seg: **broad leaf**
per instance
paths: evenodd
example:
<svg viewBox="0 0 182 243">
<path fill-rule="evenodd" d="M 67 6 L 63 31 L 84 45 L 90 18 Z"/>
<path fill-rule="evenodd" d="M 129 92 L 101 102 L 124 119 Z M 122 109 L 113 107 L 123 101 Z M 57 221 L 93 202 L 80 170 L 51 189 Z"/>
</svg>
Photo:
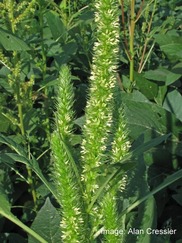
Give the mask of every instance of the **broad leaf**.
<svg viewBox="0 0 182 243">
<path fill-rule="evenodd" d="M 37 214 L 37 215 L 34 221 L 31 226 L 31 229 L 35 230 L 38 233 L 48 242 L 51 243 L 56 243 L 61 241 L 61 236 L 60 223 L 60 219 L 61 221 L 60 215 L 56 209 L 51 203 L 49 199 L 50 198 L 47 198 L 44 205 L 43 206 Z M 35 241 L 35 239 L 30 236 L 28 242 L 31 243 L 37 243 L 40 241 Z"/>
<path fill-rule="evenodd" d="M 177 36 L 173 36 L 169 34 L 164 34 L 166 35 L 160 34 L 159 34 L 155 36 L 156 42 L 159 44 L 162 51 L 167 54 L 168 57 L 175 60 L 176 59 L 182 59 L 182 37 Z"/>
<path fill-rule="evenodd" d="M 146 72 L 145 73 L 144 77 L 150 80 L 165 82 L 165 83 L 167 86 L 172 84 L 173 83 L 181 77 L 181 74 L 172 72 L 166 69 L 162 68 L 154 70 L 150 70 Z"/>
<path fill-rule="evenodd" d="M 18 37 L 8 31 L 1 28 L 0 29 L 0 43 L 4 48 L 5 49 L 8 51 L 25 51 L 30 50 L 30 49 L 26 43 Z"/>
<path fill-rule="evenodd" d="M 168 95 L 167 93 L 166 97 L 164 101 L 163 107 L 167 110 L 174 114 L 175 114 L 175 115 L 182 123 L 182 97 L 180 93 L 176 90 L 172 90 L 174 91 L 168 92 Z"/>
<path fill-rule="evenodd" d="M 138 234 L 136 242 L 139 243 L 144 243 L 148 242 L 153 243 L 155 242 L 154 239 L 153 235 L 148 234 L 147 235 L 146 230 L 150 228 L 155 229 L 157 226 L 156 217 L 157 209 L 155 204 L 155 200 L 154 197 L 150 197 L 142 204 L 139 210 L 140 211 L 142 212 L 141 216 L 142 216 L 141 220 L 141 224 L 140 228 L 144 231 L 144 234 Z"/>
<path fill-rule="evenodd" d="M 150 192 L 148 193 L 143 197 L 142 197 L 133 203 L 126 209 L 122 212 L 122 216 L 123 215 L 129 212 L 135 208 L 143 202 L 149 198 L 165 188 L 178 180 L 182 178 L 182 169 L 178 171 L 167 177 L 166 178 L 162 183 Z"/>
<path fill-rule="evenodd" d="M 46 12 L 45 16 L 47 20 L 48 25 L 51 31 L 53 38 L 56 40 L 60 38 L 66 34 L 66 30 L 65 27 L 58 14 L 53 11 L 48 11 L 50 12 Z"/>
<path fill-rule="evenodd" d="M 133 139 L 137 139 L 141 134 L 145 134 L 146 138 L 150 140 L 158 135 L 163 135 L 172 132 L 176 139 L 178 140 L 178 138 L 180 130 L 178 125 L 180 122 L 175 116 L 162 107 L 151 102 L 147 101 L 145 101 L 142 97 L 140 101 L 140 95 L 139 97 L 138 93 L 128 94 L 123 93 L 122 95 L 122 99 L 123 103 L 129 131 L 130 131 L 130 135 Z"/>
<path fill-rule="evenodd" d="M 0 125 L 1 123 L 0 128 L 0 132 L 7 132 L 8 128 L 9 128 L 10 122 L 3 114 L 0 114 Z"/>
<path fill-rule="evenodd" d="M 149 99 L 151 100 L 152 99 L 157 96 L 158 88 L 157 84 L 153 82 L 146 79 L 142 74 L 136 73 L 135 72 L 135 76 L 136 84 L 139 89 L 142 93 L 143 94 Z"/>
</svg>

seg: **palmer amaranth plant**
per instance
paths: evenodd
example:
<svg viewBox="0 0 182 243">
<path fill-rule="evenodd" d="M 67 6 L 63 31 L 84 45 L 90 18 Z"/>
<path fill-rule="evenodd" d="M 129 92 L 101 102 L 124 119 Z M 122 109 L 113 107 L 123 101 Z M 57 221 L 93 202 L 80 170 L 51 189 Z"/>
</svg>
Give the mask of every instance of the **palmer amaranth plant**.
<svg viewBox="0 0 182 243">
<path fill-rule="evenodd" d="M 173 59 L 173 47 L 180 42 L 175 31 L 169 38 L 159 34 L 156 40 L 152 38 L 161 27 L 156 27 L 153 32 L 151 28 L 159 4 L 156 0 L 142 1 L 139 5 L 138 1 L 98 0 L 93 1 L 88 12 L 84 1 L 61 1 L 60 7 L 53 1 L 42 0 L 22 1 L 7 0 L 0 3 L 3 18 L 0 22 L 0 44 L 3 48 L 0 52 L 0 61 L 3 66 L 0 70 L 0 84 L 6 92 L 0 98 L 3 104 L 0 120 L 5 117 L 4 128 L 0 127 L 0 149 L 0 215 L 4 216 L 0 220 L 0 241 L 12 242 L 45 243 L 59 242 L 68 243 L 121 243 L 130 242 L 141 243 L 170 241 L 177 231 L 168 225 L 171 219 L 161 216 L 168 208 L 169 198 L 160 208 L 160 199 L 167 194 L 176 210 L 176 203 L 181 204 L 180 195 L 180 182 L 173 187 L 171 184 L 182 178 L 182 171 L 177 163 L 177 158 L 181 156 L 181 144 L 178 127 L 181 117 L 180 108 L 175 105 L 181 101 L 179 84 L 175 84 L 181 76 L 176 73 L 181 65 L 169 63 L 169 67 L 174 69 L 172 73 L 165 69 L 150 70 L 145 73 L 148 77 L 155 73 L 154 81 L 160 81 L 160 86 L 139 75 L 150 63 L 150 57 L 155 41 L 159 41 L 159 46 Z M 85 70 L 90 73 L 88 94 L 84 115 L 78 115 L 78 110 L 75 106 L 75 88 L 72 84 L 72 71 L 83 70 L 86 62 L 81 60 L 83 53 L 88 66 Z M 129 78 L 119 65 L 124 51 L 128 58 Z M 82 102 L 86 96 L 81 93 L 86 88 L 81 74 L 77 101 Z M 21 229 L 20 234 L 15 234 L 17 227 L 9 230 L 6 218 L 28 233 L 26 237 Z M 57 89 L 54 115 L 49 100 L 55 98 L 55 89 Z M 143 153 L 158 145 L 162 146 L 148 154 Z M 162 30 L 166 29 L 170 20 L 166 20 L 162 24 Z M 53 115 L 54 119 L 53 132 L 50 121 Z M 90 59 L 90 53 L 93 45 L 92 65 Z M 172 39 L 172 49 L 166 46 Z M 177 45 L 176 54 L 180 62 L 179 52 Z M 163 189 L 171 186 L 168 194 Z M 39 96 L 43 92 L 40 102 L 36 100 Z M 76 11 L 80 3 L 83 8 Z M 167 59 L 163 57 L 163 63 L 167 64 Z M 154 194 L 161 191 L 154 200 Z M 124 40 L 123 48 L 118 48 Z M 178 224 L 172 219 L 173 226 Z M 160 222 L 162 229 L 157 229 Z M 141 30 L 137 29 L 143 22 Z M 26 31 L 25 41 L 22 39 Z M 175 194 L 171 194 L 171 190 L 175 190 Z M 172 135 L 171 141 L 166 140 Z M 171 170 L 170 163 L 175 167 Z M 160 149 L 159 157 L 156 155 Z M 161 168 L 163 174 L 159 175 Z M 78 33 L 79 27 L 82 34 Z"/>
<path fill-rule="evenodd" d="M 117 192 L 125 189 L 126 175 L 113 177 L 112 170 L 108 171 L 110 174 L 103 185 L 102 180 L 104 179 L 103 172 L 103 167 L 107 168 L 122 160 L 128 153 L 130 146 L 127 136 L 128 134 L 121 104 L 116 101 L 117 95 L 117 82 L 116 75 L 118 54 L 119 38 L 118 5 L 118 0 L 105 0 L 103 1 L 95 1 L 95 21 L 97 25 L 97 39 L 94 45 L 94 52 L 90 82 L 90 86 L 89 95 L 86 107 L 85 122 L 83 129 L 83 137 L 79 159 L 75 159 L 70 149 L 70 142 L 73 131 L 73 90 L 71 82 L 71 75 L 68 66 L 62 66 L 59 78 L 60 82 L 57 95 L 56 127 L 52 139 L 52 147 L 54 158 L 54 170 L 53 175 L 55 179 L 55 183 L 58 193 L 58 199 L 61 206 L 61 212 L 62 216 L 61 223 L 62 238 L 64 242 L 89 242 L 94 241 L 94 237 L 100 233 L 104 232 L 103 229 L 110 230 L 123 227 L 119 218 L 117 206 Z M 121 238 L 114 234 L 106 234 L 102 236 L 106 242 L 121 242 Z"/>
</svg>

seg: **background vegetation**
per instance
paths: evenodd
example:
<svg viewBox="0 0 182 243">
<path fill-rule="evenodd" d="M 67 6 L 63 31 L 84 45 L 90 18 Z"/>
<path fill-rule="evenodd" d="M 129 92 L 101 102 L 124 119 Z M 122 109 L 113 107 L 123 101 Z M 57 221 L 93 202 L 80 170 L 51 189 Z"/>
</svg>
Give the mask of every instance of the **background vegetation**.
<svg viewBox="0 0 182 243">
<path fill-rule="evenodd" d="M 60 242 L 61 232 L 59 228 L 60 220 L 60 206 L 57 201 L 52 172 L 53 168 L 53 159 L 50 147 L 53 132 L 55 128 L 54 119 L 56 97 L 61 67 L 65 64 L 69 65 L 75 96 L 73 126 L 74 133 L 71 140 L 71 147 L 79 154 L 82 141 L 82 131 L 85 121 L 85 108 L 89 90 L 89 80 L 92 66 L 93 54 L 93 48 L 96 37 L 97 25 L 94 20 L 94 1 L 59 1 L 43 0 L 22 1 L 6 0 L 0 2 L 0 104 L 0 215 L 0 242 L 38 242 L 30 235 L 29 229 L 34 230 L 41 238 L 36 238 L 40 242 Z M 179 0 L 171 0 L 128 1 L 122 0 L 118 2 L 120 26 L 120 39 L 119 62 L 117 70 L 117 79 L 120 90 L 118 97 L 122 102 L 130 139 L 132 156 L 124 161 L 135 162 L 135 167 L 124 168 L 129 179 L 128 188 L 120 198 L 125 197 L 124 205 L 119 209 L 125 217 L 126 228 L 133 227 L 138 228 L 145 227 L 178 229 L 175 235 L 166 235 L 152 236 L 152 239 L 128 235 L 125 242 L 182 242 L 182 182 L 181 178 L 182 154 L 182 131 L 181 127 L 182 117 L 182 89 L 181 76 L 182 72 L 181 5 Z M 95 237 L 96 242 L 102 242 L 102 236 L 97 230 Z M 101 168 L 101 174 L 107 175 L 108 169 L 106 165 Z M 29 232 L 29 237 L 25 231 Z M 28 227 L 23 226 L 21 222 Z"/>
</svg>

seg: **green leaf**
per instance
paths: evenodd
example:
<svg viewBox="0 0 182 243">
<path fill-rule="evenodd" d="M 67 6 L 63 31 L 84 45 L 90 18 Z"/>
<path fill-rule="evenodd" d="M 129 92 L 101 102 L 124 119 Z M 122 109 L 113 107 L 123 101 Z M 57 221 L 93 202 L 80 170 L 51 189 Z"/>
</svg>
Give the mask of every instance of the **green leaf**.
<svg viewBox="0 0 182 243">
<path fill-rule="evenodd" d="M 58 56 L 57 54 L 55 57 L 56 65 L 60 66 L 59 67 L 64 64 L 69 62 L 70 61 L 72 56 L 75 55 L 78 48 L 78 47 L 75 41 L 73 40 L 72 40 L 67 43 L 63 45 Z"/>
<path fill-rule="evenodd" d="M 1 191 L 0 192 L 0 203 L 1 201 L 0 206 L 0 214 L 9 213 L 10 211 L 10 205 L 5 194 Z"/>
<path fill-rule="evenodd" d="M 46 243 L 48 242 L 44 240 L 41 236 L 24 224 L 17 218 L 11 213 L 10 209 L 10 205 L 4 194 L 0 192 L 0 214 L 8 219 L 20 227 L 29 234 L 33 236 L 34 240 L 37 239 L 39 243 L 40 242 L 42 243 Z"/>
<path fill-rule="evenodd" d="M 84 128 L 83 127 L 85 123 L 85 116 L 84 115 L 80 117 L 73 121 L 74 123 L 75 124 L 79 126 L 80 128 Z"/>
<path fill-rule="evenodd" d="M 129 78 L 125 75 L 122 75 L 122 83 L 125 90 L 129 90 L 129 89 L 131 86 L 131 82 Z"/>
<path fill-rule="evenodd" d="M 157 105 L 154 103 L 148 101 L 144 101 L 142 97 L 140 102 L 140 96 L 133 97 L 135 96 L 130 94 L 125 94 L 123 93 L 121 97 L 122 97 L 123 104 L 125 113 L 125 118 L 126 116 L 129 132 L 130 130 L 130 135 L 133 139 L 137 139 L 141 134 L 145 134 L 146 139 L 150 140 L 158 135 L 163 135 L 170 132 L 174 134 L 177 140 L 178 140 L 179 132 L 179 127 L 178 125 L 180 121 L 172 114 L 162 107 Z M 169 124 L 169 120 L 170 122 L 170 127 Z"/>
<path fill-rule="evenodd" d="M 37 160 L 32 156 L 32 158 L 30 159 L 28 159 L 26 151 L 19 145 L 10 138 L 3 136 L 5 135 L 0 134 L 0 143 L 6 144 L 8 146 L 18 154 L 12 153 L 0 154 L 1 158 L 2 161 L 6 163 L 10 163 L 11 160 L 15 161 L 20 162 L 26 165 L 33 170 L 40 179 L 46 186 L 54 196 L 57 199 L 56 192 L 52 186 L 52 184 L 48 182 L 46 178 L 44 176 L 41 171 Z M 10 160 L 8 158 L 9 156 Z"/>
<path fill-rule="evenodd" d="M 29 160 L 25 157 L 21 155 L 12 153 L 7 153 L 3 154 L 0 154 L 1 161 L 10 165 L 11 166 L 13 162 L 18 162 L 22 163 L 26 165 L 35 172 L 35 173 L 39 178 L 45 185 L 53 195 L 56 199 L 57 198 L 55 189 L 53 187 L 51 183 L 47 181 L 47 180 L 44 176 L 41 171 L 38 163 L 34 157 L 33 156 L 31 160 Z"/>
<path fill-rule="evenodd" d="M 58 14 L 53 11 L 49 11 L 47 12 L 46 12 L 45 16 L 47 20 L 48 25 L 51 31 L 53 37 L 56 41 L 59 37 L 60 38 L 65 35 L 66 31 L 65 27 Z"/>
<path fill-rule="evenodd" d="M 156 98 L 155 96 L 155 100 L 158 105 L 162 106 L 165 96 L 167 92 L 167 86 L 165 85 L 161 86 L 159 86 L 158 89 L 158 93 Z"/>
<path fill-rule="evenodd" d="M 167 86 L 172 84 L 173 83 L 181 77 L 181 74 L 172 72 L 166 69 L 162 68 L 154 70 L 150 70 L 146 72 L 145 73 L 145 78 L 156 81 L 160 81 L 165 82 L 165 83 Z"/>
<path fill-rule="evenodd" d="M 157 84 L 148 80 L 145 78 L 144 78 L 142 74 L 136 73 L 135 72 L 135 76 L 136 84 L 139 89 L 142 93 L 143 94 L 149 99 L 151 100 L 152 99 L 157 96 L 158 88 Z"/>
<path fill-rule="evenodd" d="M 4 48 L 5 49 L 8 51 L 25 51 L 30 50 L 30 49 L 26 43 L 18 37 L 8 31 L 1 28 L 0 29 L 0 43 Z"/>
<path fill-rule="evenodd" d="M 155 70 L 150 70 L 145 72 L 144 77 L 151 80 L 157 81 L 161 81 L 165 82 L 166 78 L 166 70 L 162 69 L 157 69 Z"/>
<path fill-rule="evenodd" d="M 166 135 L 160 136 L 149 141 L 139 146 L 132 151 L 133 156 L 138 156 L 154 147 L 160 144 L 168 139 L 171 135 L 172 134 L 168 134 Z"/>
<path fill-rule="evenodd" d="M 28 241 L 25 239 L 26 238 L 22 236 L 17 233 L 0 233 L 0 242 L 3 243 L 7 242 L 10 243 L 21 243 L 19 242 L 23 243 L 25 243 Z"/>
<path fill-rule="evenodd" d="M 8 128 L 9 128 L 10 122 L 3 114 L 0 114 L 0 125 L 1 123 L 0 128 L 0 132 L 7 132 Z"/>
<path fill-rule="evenodd" d="M 22 147 L 11 139 L 12 138 L 7 137 L 2 134 L 0 134 L 0 143 L 2 143 L 8 145 L 12 150 L 16 151 L 16 153 L 25 157 L 26 157 L 26 153 L 23 147 Z"/>
<path fill-rule="evenodd" d="M 181 187 L 178 191 L 178 193 L 173 195 L 174 196 L 172 196 L 177 203 L 182 206 L 182 189 Z"/>
<path fill-rule="evenodd" d="M 133 203 L 126 209 L 122 212 L 121 216 L 126 214 L 127 213 L 128 213 L 139 205 L 146 200 L 157 193 L 173 183 L 182 178 L 182 169 L 178 171 L 167 177 L 166 178 L 162 183 L 150 192 L 148 193 L 143 197 L 137 200 Z"/>
<path fill-rule="evenodd" d="M 38 213 L 31 226 L 31 229 L 34 230 L 40 235 L 48 242 L 52 243 L 56 243 L 61 241 L 61 236 L 60 223 L 61 219 L 59 214 L 55 207 L 52 205 L 49 198 L 47 198 L 44 204 Z M 29 236 L 28 242 L 31 243 L 37 243 L 40 241 L 35 241 L 35 239 L 31 236 Z"/>
<path fill-rule="evenodd" d="M 136 242 L 139 243 L 154 242 L 154 239 L 152 242 L 153 235 L 147 234 L 146 231 L 149 228 L 155 229 L 157 225 L 156 224 L 156 214 L 157 210 L 154 197 L 150 197 L 142 204 L 140 209 L 138 210 L 142 212 L 141 224 L 140 228 L 144 230 L 145 233 L 143 234 L 139 234 Z"/>
<path fill-rule="evenodd" d="M 173 36 L 169 34 L 164 34 L 166 35 L 161 34 L 157 34 L 155 37 L 156 42 L 159 44 L 162 51 L 167 54 L 168 57 L 175 60 L 176 58 L 178 59 L 182 59 L 182 37 L 177 36 Z"/>
<path fill-rule="evenodd" d="M 180 93 L 176 90 L 174 90 L 172 91 L 167 93 L 166 97 L 164 101 L 163 107 L 167 110 L 171 112 L 181 121 L 182 121 L 182 97 Z"/>
</svg>

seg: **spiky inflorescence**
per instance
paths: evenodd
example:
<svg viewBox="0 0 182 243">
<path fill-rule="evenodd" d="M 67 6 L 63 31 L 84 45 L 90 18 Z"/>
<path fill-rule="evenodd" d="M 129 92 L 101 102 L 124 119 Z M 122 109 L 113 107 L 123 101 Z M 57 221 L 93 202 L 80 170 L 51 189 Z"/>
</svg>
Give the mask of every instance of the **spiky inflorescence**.
<svg viewBox="0 0 182 243">
<path fill-rule="evenodd" d="M 54 159 L 54 169 L 53 174 L 55 182 L 56 187 L 58 192 L 58 200 L 62 208 L 62 218 L 61 222 L 62 238 L 64 243 L 71 243 L 69 242 L 77 243 L 84 242 L 84 227 L 85 229 L 82 213 L 80 197 L 80 191 L 76 182 L 76 177 L 72 165 L 70 161 L 70 157 L 66 149 L 66 142 L 69 142 L 70 135 L 72 131 L 73 111 L 72 112 L 73 100 L 73 88 L 71 84 L 71 77 L 70 72 L 67 66 L 63 66 L 60 72 L 59 78 L 60 82 L 58 89 L 57 101 L 56 124 L 56 130 L 53 134 L 52 141 L 52 148 Z"/>
<path fill-rule="evenodd" d="M 99 166 L 104 160 L 107 142 L 112 123 L 112 111 L 113 89 L 116 83 L 116 75 L 118 47 L 119 34 L 118 11 L 118 4 L 117 0 L 102 0 L 104 1 L 95 0 L 95 21 L 97 25 L 97 40 L 94 46 L 94 53 L 93 62 L 90 80 L 90 88 L 89 99 L 86 108 L 86 122 L 83 131 L 84 138 L 82 144 L 82 160 L 84 161 L 82 179 L 85 183 L 86 187 L 86 198 L 89 203 L 98 186 L 96 182 L 97 172 L 92 169 Z"/>
<path fill-rule="evenodd" d="M 124 115 L 123 110 L 120 108 L 118 112 L 117 127 L 115 131 L 114 138 L 112 144 L 112 149 L 111 158 L 113 163 L 116 163 L 122 160 L 129 152 L 130 146 L 130 142 L 128 138 L 128 130 L 126 125 L 126 121 Z"/>
<path fill-rule="evenodd" d="M 121 222 L 118 222 L 117 202 L 117 198 L 116 198 L 118 190 L 122 191 L 125 189 L 127 176 L 125 174 L 121 180 L 114 180 L 114 186 L 108 189 L 106 193 L 103 198 L 102 205 L 103 222 L 105 230 L 117 230 L 121 228 L 124 230 L 125 226 L 124 224 L 125 224 L 124 220 L 121 220 Z M 116 126 L 113 140 L 112 144 L 111 159 L 112 163 L 116 163 L 120 161 L 129 153 L 130 143 L 128 137 L 128 131 L 126 126 L 126 122 L 124 116 L 123 111 L 121 108 L 116 112 L 118 113 L 116 122 Z M 123 235 L 111 234 L 106 234 L 105 237 L 106 242 L 110 243 L 114 242 L 117 243 L 123 242 Z"/>
<path fill-rule="evenodd" d="M 111 189 L 113 188 L 108 188 L 108 190 L 105 194 L 102 200 L 101 205 L 102 212 L 103 216 L 103 222 L 104 230 L 108 231 L 111 231 L 118 230 L 118 224 L 117 219 L 118 221 L 117 212 L 115 193 L 115 190 Z M 104 234 L 104 239 L 106 240 L 103 242 L 114 243 L 112 242 L 118 243 L 121 241 L 118 241 L 118 235 L 114 234 Z M 103 231 L 103 232 L 104 233 L 106 231 Z"/>
</svg>

